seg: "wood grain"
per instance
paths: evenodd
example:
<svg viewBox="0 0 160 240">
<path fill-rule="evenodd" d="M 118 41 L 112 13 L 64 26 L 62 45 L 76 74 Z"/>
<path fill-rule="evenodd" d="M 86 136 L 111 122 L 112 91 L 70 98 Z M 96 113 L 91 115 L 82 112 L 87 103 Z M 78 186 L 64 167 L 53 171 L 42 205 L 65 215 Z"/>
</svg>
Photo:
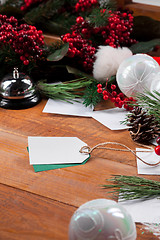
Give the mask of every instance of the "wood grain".
<svg viewBox="0 0 160 240">
<path fill-rule="evenodd" d="M 26 240 L 30 239 L 45 240 L 49 240 L 53 239 L 58 240 L 67 239 L 69 222 L 72 215 L 76 209 L 75 207 L 35 195 L 9 187 L 0 184 L 0 211 L 1 215 L 0 220 L 0 240 L 19 240 L 21 239 Z"/>
<path fill-rule="evenodd" d="M 110 141 L 114 141 L 126 144 L 131 148 L 135 150 L 136 145 L 131 139 L 127 130 L 121 131 L 111 131 L 95 120 L 91 118 L 65 116 L 53 114 L 42 113 L 46 100 L 44 100 L 39 104 L 31 109 L 19 110 L 10 110 L 0 109 L 0 182 L 0 210 L 1 214 L 0 235 L 0 239 L 31 239 L 35 240 L 48 239 L 62 240 L 67 239 L 67 231 L 70 218 L 76 208 L 87 201 L 98 198 L 107 198 L 111 196 L 103 189 L 99 186 L 105 183 L 105 179 L 110 178 L 112 174 L 138 175 L 137 173 L 135 157 L 128 153 L 117 153 L 109 151 L 96 150 L 88 162 L 84 165 L 36 173 L 34 172 L 33 167 L 29 165 L 29 161 L 27 149 L 27 142 L 28 136 L 35 136 L 78 137 L 91 147 L 101 142 Z M 156 239 L 153 234 L 144 230 L 142 225 L 137 225 L 138 239 Z M 151 176 L 147 176 L 151 179 L 159 180 L 159 177 Z M 39 218 L 44 220 L 44 224 L 42 227 Z M 27 230 L 25 232 L 24 224 Z M 14 226 L 10 223 L 13 222 Z M 145 234 L 142 234 L 143 230 Z"/>
<path fill-rule="evenodd" d="M 133 11 L 135 17 L 136 16 L 147 16 L 159 21 L 160 21 L 160 7 L 158 6 L 147 5 L 147 4 L 132 3 L 130 4 L 126 4 L 125 7 L 128 8 Z"/>
</svg>

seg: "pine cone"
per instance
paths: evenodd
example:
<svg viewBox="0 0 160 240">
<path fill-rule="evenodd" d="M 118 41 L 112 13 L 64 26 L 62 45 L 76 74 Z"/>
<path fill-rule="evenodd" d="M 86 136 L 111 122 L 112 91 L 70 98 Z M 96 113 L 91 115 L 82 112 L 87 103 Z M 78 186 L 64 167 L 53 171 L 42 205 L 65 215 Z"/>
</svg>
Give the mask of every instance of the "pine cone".
<svg viewBox="0 0 160 240">
<path fill-rule="evenodd" d="M 150 115 L 139 107 L 135 107 L 131 112 L 129 116 L 128 115 L 127 123 L 128 121 L 127 126 L 131 127 L 129 129 L 131 136 L 133 140 L 142 143 L 146 143 L 151 140 L 157 137 L 160 133 L 160 129 L 157 122 L 156 121 L 154 116 L 152 115 Z"/>
</svg>

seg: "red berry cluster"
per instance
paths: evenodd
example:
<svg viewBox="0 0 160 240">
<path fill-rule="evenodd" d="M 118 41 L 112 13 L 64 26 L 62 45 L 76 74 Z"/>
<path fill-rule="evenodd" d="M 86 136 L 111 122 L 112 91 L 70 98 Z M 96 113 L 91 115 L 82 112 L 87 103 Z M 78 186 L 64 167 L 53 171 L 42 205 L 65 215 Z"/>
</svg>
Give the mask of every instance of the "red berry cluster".
<svg viewBox="0 0 160 240">
<path fill-rule="evenodd" d="M 80 11 L 83 12 L 87 9 L 89 9 L 93 6 L 95 6 L 99 3 L 98 2 L 97 0 L 80 0 L 76 3 L 75 7 L 75 11 L 78 12 Z"/>
<path fill-rule="evenodd" d="M 136 43 L 136 40 L 131 38 L 130 36 L 133 30 L 133 17 L 130 11 L 126 10 L 128 11 L 123 12 L 119 11 L 114 11 L 116 12 L 109 11 L 110 16 L 109 17 L 107 26 L 103 27 L 102 26 L 99 30 L 100 35 L 101 34 L 105 45 L 108 45 L 114 47 L 130 46 L 131 44 Z M 102 11 L 106 11 L 105 9 Z"/>
<path fill-rule="evenodd" d="M 109 17 L 107 26 L 95 27 L 88 21 L 84 20 L 84 18 L 80 16 L 76 18 L 76 24 L 71 27 L 72 33 L 68 33 L 61 37 L 64 42 L 69 42 L 68 56 L 72 58 L 77 56 L 80 60 L 80 64 L 84 67 L 85 71 L 91 72 L 93 69 L 93 65 L 95 58 L 95 51 L 99 44 L 103 44 L 108 45 L 115 47 L 129 46 L 137 41 L 129 37 L 132 31 L 133 23 L 133 17 L 131 13 L 127 10 L 126 12 L 114 11 L 116 12 L 109 11 L 110 16 Z M 84 4 L 84 1 L 79 2 Z M 106 11 L 105 9 L 99 11 Z M 98 42 L 97 40 L 98 37 Z"/>
<path fill-rule="evenodd" d="M 22 5 L 20 9 L 23 11 L 25 11 L 33 5 L 35 5 L 35 4 L 43 2 L 43 0 L 24 0 L 24 5 Z"/>
<path fill-rule="evenodd" d="M 158 156 L 159 154 L 160 156 L 160 137 L 158 137 L 156 141 L 158 145 L 157 147 L 156 145 L 155 152 Z"/>
<path fill-rule="evenodd" d="M 20 55 L 20 60 L 24 62 L 23 63 L 24 65 L 28 65 L 30 61 L 35 61 L 42 55 L 42 51 L 41 46 L 45 45 L 44 44 L 43 38 L 41 29 L 40 31 L 36 30 L 36 27 L 30 25 L 24 24 L 20 24 L 22 25 L 18 26 L 18 22 L 16 18 L 12 17 L 8 18 L 7 17 L 6 15 L 0 15 L 0 49 L 3 45 L 7 45 L 9 44 L 12 49 L 19 55 Z"/>
<path fill-rule="evenodd" d="M 131 102 L 136 101 L 131 97 L 129 98 L 125 97 L 123 93 L 121 92 L 122 93 L 117 93 L 116 88 L 117 88 L 116 85 L 112 84 L 110 88 L 111 88 L 111 90 L 110 92 L 107 88 L 107 84 L 106 82 L 106 87 L 104 88 L 102 88 L 102 84 L 98 84 L 97 87 L 97 92 L 103 95 L 103 99 L 106 100 L 110 99 L 111 101 L 112 102 L 113 102 L 115 106 L 120 108 L 124 107 L 126 110 L 130 110 L 134 109 L 130 106 L 129 106 Z"/>
<path fill-rule="evenodd" d="M 83 19 L 83 17 L 78 17 L 76 20 L 77 23 L 72 27 L 72 34 L 68 33 L 61 37 L 64 42 L 69 42 L 69 45 L 68 56 L 72 58 L 74 57 L 78 57 L 79 61 L 80 64 L 84 67 L 85 71 L 90 72 L 91 72 L 93 68 L 93 64 L 95 60 L 94 54 L 95 55 L 96 48 L 91 45 L 93 45 L 91 40 L 89 39 L 91 32 L 92 29 L 90 27 L 88 22 Z"/>
</svg>

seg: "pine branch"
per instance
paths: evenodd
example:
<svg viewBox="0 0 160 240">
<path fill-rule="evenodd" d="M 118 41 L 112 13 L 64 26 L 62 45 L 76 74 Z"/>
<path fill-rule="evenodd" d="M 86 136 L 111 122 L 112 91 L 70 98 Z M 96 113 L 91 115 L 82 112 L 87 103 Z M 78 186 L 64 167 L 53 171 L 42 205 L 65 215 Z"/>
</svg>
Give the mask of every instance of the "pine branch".
<svg viewBox="0 0 160 240">
<path fill-rule="evenodd" d="M 113 191 L 109 192 L 115 194 L 116 198 L 119 194 L 120 198 L 120 200 L 125 200 L 142 199 L 146 199 L 155 197 L 160 196 L 160 182 L 146 179 L 134 176 L 116 175 L 112 175 L 115 176 L 110 179 L 106 180 L 108 182 L 114 182 L 111 184 L 101 186 L 105 189 L 113 189 Z"/>
<path fill-rule="evenodd" d="M 77 98 L 82 98 L 82 97 L 84 93 L 84 88 L 91 84 L 92 83 L 92 79 L 89 79 L 85 77 L 83 77 L 74 80 L 58 84 L 50 84 L 43 82 L 45 81 L 40 81 L 37 85 L 38 88 L 42 95 L 44 95 L 47 97 L 54 99 L 58 99 L 62 100 L 67 101 L 73 100 Z"/>
<path fill-rule="evenodd" d="M 86 106 L 96 106 L 102 99 L 102 95 L 100 95 L 97 91 L 97 83 L 95 80 L 92 84 L 87 87 L 84 93 L 83 97 L 84 101 L 83 104 Z"/>
<path fill-rule="evenodd" d="M 94 8 L 92 11 L 92 12 L 88 17 L 90 23 L 95 27 L 106 26 L 108 22 L 108 16 L 109 18 L 108 10 L 107 10 L 104 12 L 103 12 L 98 8 Z"/>
<path fill-rule="evenodd" d="M 155 118 L 158 123 L 158 124 L 160 128 L 160 93 L 156 91 L 153 92 L 155 93 L 147 92 L 145 93 L 147 94 L 139 94 L 136 96 L 137 100 L 136 105 L 138 105 L 144 108 L 150 115 L 154 115 Z"/>
<path fill-rule="evenodd" d="M 24 19 L 27 23 L 32 24 L 38 23 L 40 20 L 40 19 L 44 18 L 49 19 L 54 16 L 58 16 L 58 12 L 60 8 L 64 5 L 65 0 L 60 1 L 58 0 L 52 1 L 54 0 L 48 0 L 47 2 L 43 3 L 43 2 L 38 6 L 32 9 L 25 15 Z"/>
</svg>

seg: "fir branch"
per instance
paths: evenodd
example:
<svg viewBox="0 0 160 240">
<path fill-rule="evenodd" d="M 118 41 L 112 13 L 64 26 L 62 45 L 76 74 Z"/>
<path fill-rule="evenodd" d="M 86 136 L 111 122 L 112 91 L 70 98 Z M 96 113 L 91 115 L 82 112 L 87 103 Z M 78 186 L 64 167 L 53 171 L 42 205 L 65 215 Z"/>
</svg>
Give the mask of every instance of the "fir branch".
<svg viewBox="0 0 160 240">
<path fill-rule="evenodd" d="M 43 2 L 38 6 L 32 9 L 25 15 L 24 19 L 27 23 L 32 24 L 38 23 L 41 18 L 51 19 L 50 18 L 56 15 L 58 15 L 58 11 L 64 4 L 65 0 L 60 1 L 58 0 L 52 1 L 54 0 L 48 0 L 47 2 Z"/>
<path fill-rule="evenodd" d="M 77 98 L 82 98 L 82 97 L 84 93 L 84 88 L 86 87 L 92 83 L 92 79 L 86 78 L 87 77 L 84 77 L 58 84 L 50 84 L 46 83 L 43 81 L 38 82 L 37 87 L 41 94 L 53 99 L 57 99 L 67 101 L 73 100 Z"/>
<path fill-rule="evenodd" d="M 94 8 L 92 11 L 92 12 L 88 17 L 90 23 L 95 27 L 106 26 L 108 23 L 108 19 L 109 15 L 108 10 L 104 11 L 104 13 L 101 9 L 97 8 Z"/>
<path fill-rule="evenodd" d="M 160 196 L 160 182 L 146 179 L 139 177 L 134 176 L 116 175 L 112 175 L 115 176 L 110 179 L 106 180 L 108 182 L 112 182 L 112 184 L 105 185 L 101 186 L 105 189 L 112 189 L 114 190 L 108 193 L 114 193 L 116 197 L 120 196 L 120 200 L 122 201 L 124 200 L 143 199 L 145 200 L 146 199 L 155 197 Z"/>
<path fill-rule="evenodd" d="M 102 99 L 102 95 L 100 95 L 97 91 L 97 83 L 95 80 L 92 84 L 87 87 L 84 93 L 83 97 L 84 101 L 83 104 L 86 106 L 93 106 L 93 107 L 97 105 Z"/>
</svg>

